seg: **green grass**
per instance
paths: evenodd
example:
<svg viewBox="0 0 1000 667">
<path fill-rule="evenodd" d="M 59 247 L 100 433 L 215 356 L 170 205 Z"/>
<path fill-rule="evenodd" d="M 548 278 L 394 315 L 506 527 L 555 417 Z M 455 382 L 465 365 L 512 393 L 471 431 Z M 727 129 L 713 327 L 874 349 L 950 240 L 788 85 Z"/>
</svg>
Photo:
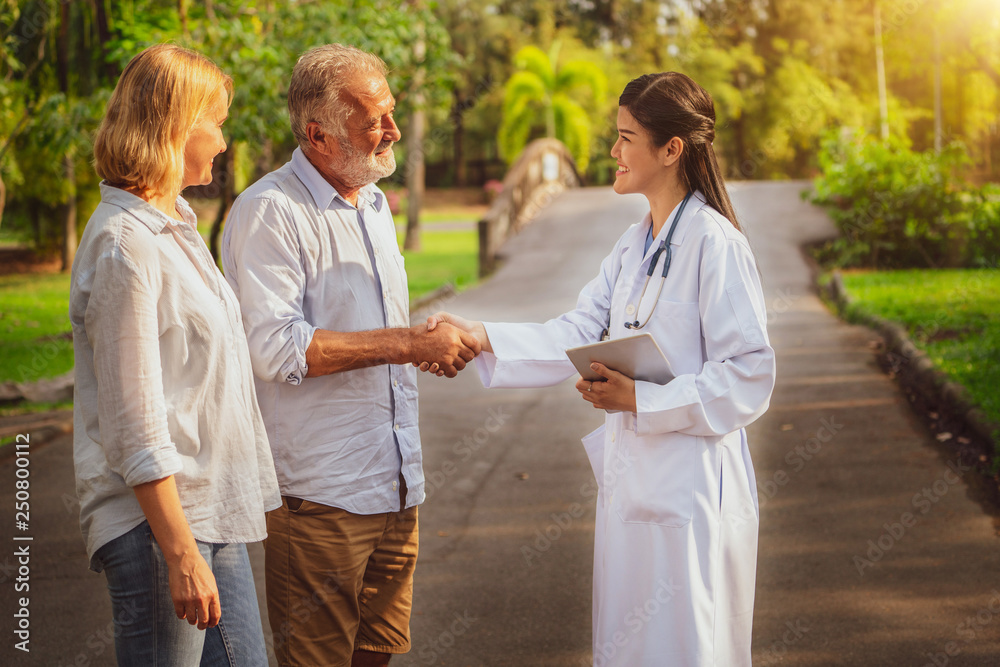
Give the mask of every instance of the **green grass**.
<svg viewBox="0 0 1000 667">
<path fill-rule="evenodd" d="M 30 382 L 43 377 L 51 377 L 70 371 L 73 366 L 72 339 L 65 336 L 71 331 L 68 313 L 70 276 L 65 274 L 20 274 L 0 276 L 0 347 L 4 351 L 0 356 L 0 381 Z"/>
<path fill-rule="evenodd" d="M 0 381 L 30 382 L 44 377 L 52 377 L 69 371 L 73 366 L 72 340 L 66 336 L 71 330 L 68 315 L 70 276 L 65 274 L 19 274 L 0 277 Z M 475 284 L 478 277 L 478 238 L 476 230 L 439 232 L 427 230 L 422 233 L 423 250 L 418 253 L 404 252 L 411 301 L 451 281 L 459 289 Z M 401 245 L 404 234 L 398 234 Z"/>
<path fill-rule="evenodd" d="M 421 234 L 422 250 L 416 253 L 408 251 L 404 252 L 411 301 L 449 282 L 453 283 L 460 290 L 475 283 L 478 278 L 478 234 L 475 230 L 463 231 L 438 232 L 423 230 Z M 397 239 L 401 248 L 405 234 L 397 233 Z"/>
<path fill-rule="evenodd" d="M 879 316 L 906 326 L 914 343 L 928 355 L 935 365 L 957 382 L 965 386 L 972 397 L 993 421 L 1000 422 L 1000 269 L 977 270 L 916 270 L 848 273 L 843 276 L 845 287 L 854 300 L 850 308 Z"/>
</svg>

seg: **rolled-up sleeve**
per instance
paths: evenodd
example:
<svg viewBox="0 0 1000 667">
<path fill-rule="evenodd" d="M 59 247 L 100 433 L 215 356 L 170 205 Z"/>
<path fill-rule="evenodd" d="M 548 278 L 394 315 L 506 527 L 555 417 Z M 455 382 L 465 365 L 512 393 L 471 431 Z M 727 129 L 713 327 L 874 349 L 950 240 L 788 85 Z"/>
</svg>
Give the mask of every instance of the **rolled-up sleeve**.
<svg viewBox="0 0 1000 667">
<path fill-rule="evenodd" d="M 307 374 L 306 352 L 317 328 L 305 320 L 303 313 L 303 300 L 305 281 L 298 236 L 290 211 L 280 202 L 270 197 L 256 197 L 237 201 L 228 216 L 223 239 L 222 258 L 225 275 L 239 300 L 253 368 L 255 375 L 264 381 L 300 384 Z"/>
<path fill-rule="evenodd" d="M 636 381 L 637 429 L 639 436 L 672 431 L 701 436 L 722 435 L 746 427 L 766 411 L 775 382 L 775 357 L 766 335 L 766 309 L 753 255 L 745 244 L 730 240 L 717 243 L 706 248 L 702 258 L 699 283 L 699 306 L 706 358 L 700 373 L 680 375 L 666 385 Z"/>
<path fill-rule="evenodd" d="M 109 468 L 123 478 L 130 487 L 168 477 L 181 471 L 182 463 L 169 434 L 163 387 L 158 328 L 157 297 L 147 275 L 136 265 L 117 253 L 108 253 L 99 259 L 95 268 L 93 285 L 85 316 L 87 334 L 92 348 L 97 385 L 98 420 L 101 444 Z"/>
</svg>

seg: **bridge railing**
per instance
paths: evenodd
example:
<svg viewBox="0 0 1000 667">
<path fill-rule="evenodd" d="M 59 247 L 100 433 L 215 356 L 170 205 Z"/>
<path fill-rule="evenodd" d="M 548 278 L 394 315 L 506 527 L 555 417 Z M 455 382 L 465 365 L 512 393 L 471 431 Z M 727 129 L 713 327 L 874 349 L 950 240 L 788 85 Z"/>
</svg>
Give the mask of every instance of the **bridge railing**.
<svg viewBox="0 0 1000 667">
<path fill-rule="evenodd" d="M 535 140 L 527 146 L 504 178 L 502 191 L 484 217 L 478 222 L 479 236 L 479 276 L 489 275 L 497 268 L 499 258 L 498 250 L 504 242 L 532 222 L 540 210 L 550 203 L 555 196 L 567 189 L 579 187 L 582 183 L 574 161 L 564 144 L 556 139 L 547 138 Z"/>
</svg>

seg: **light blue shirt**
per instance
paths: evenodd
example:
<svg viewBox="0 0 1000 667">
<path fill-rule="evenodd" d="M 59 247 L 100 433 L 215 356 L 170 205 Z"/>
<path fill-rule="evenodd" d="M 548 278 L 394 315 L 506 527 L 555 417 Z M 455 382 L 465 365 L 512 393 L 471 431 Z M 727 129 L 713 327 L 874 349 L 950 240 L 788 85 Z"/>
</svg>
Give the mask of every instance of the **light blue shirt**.
<svg viewBox="0 0 1000 667">
<path fill-rule="evenodd" d="M 247 189 L 234 203 L 223 232 L 222 256 L 226 277 L 240 301 L 259 401 L 271 446 L 281 493 L 365 515 L 400 510 L 398 480 L 401 472 L 407 485 L 406 507 L 417 505 L 425 498 L 418 421 L 416 369 L 410 365 L 382 365 L 307 379 L 306 351 L 316 329 L 350 332 L 409 326 L 409 303 L 404 260 L 398 248 L 393 220 L 382 192 L 372 184 L 360 190 L 357 208 L 344 200 L 297 148 L 291 160 Z"/>
</svg>

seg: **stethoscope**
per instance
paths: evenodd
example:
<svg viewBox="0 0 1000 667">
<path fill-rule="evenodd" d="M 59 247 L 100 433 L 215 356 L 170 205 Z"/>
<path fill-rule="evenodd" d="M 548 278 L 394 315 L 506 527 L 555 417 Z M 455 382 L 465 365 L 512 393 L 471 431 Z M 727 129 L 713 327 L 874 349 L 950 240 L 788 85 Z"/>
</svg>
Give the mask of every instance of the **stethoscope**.
<svg viewBox="0 0 1000 667">
<path fill-rule="evenodd" d="M 650 280 L 653 275 L 661 253 L 664 255 L 664 261 L 661 281 L 651 310 L 645 321 L 641 325 L 638 319 L 632 322 L 626 321 L 624 325 L 627 329 L 642 329 L 650 320 L 654 311 L 667 276 L 671 262 L 671 255 L 670 242 L 680 218 L 688 201 L 692 195 L 692 191 L 688 191 L 674 216 L 666 238 L 656 250 L 652 256 L 642 292 L 637 303 L 641 304 Z"/>
</svg>

